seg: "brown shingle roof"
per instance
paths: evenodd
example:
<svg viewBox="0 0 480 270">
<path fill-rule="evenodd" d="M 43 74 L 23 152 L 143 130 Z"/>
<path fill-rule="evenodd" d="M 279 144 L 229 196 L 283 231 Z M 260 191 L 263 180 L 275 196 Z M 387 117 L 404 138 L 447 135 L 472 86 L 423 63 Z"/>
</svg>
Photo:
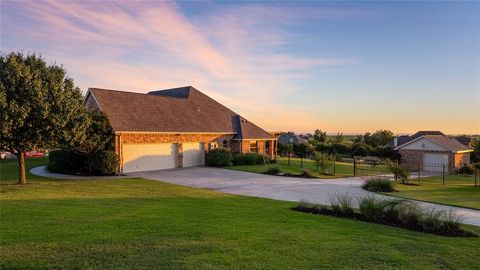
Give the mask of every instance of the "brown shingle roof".
<svg viewBox="0 0 480 270">
<path fill-rule="evenodd" d="M 94 97 L 100 108 L 107 116 L 114 130 L 119 131 L 156 132 L 183 132 L 206 133 L 212 132 L 221 133 L 235 133 L 237 138 L 241 139 L 256 138 L 275 138 L 270 134 L 249 121 L 243 122 L 244 118 L 192 87 L 188 86 L 179 88 L 156 91 L 145 94 L 94 88 L 90 88 L 89 93 Z"/>
<path fill-rule="evenodd" d="M 454 138 L 450 138 L 444 135 L 425 135 L 424 137 L 454 151 L 461 151 L 470 150 L 471 148 L 467 146 L 464 145 L 455 139 Z"/>
</svg>

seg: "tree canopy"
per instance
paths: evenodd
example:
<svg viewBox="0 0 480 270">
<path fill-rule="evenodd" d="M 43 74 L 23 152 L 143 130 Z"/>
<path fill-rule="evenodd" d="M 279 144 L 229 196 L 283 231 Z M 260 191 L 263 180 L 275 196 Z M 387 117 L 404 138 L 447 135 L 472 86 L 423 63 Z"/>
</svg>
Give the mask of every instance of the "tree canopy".
<svg viewBox="0 0 480 270">
<path fill-rule="evenodd" d="M 19 184 L 26 184 L 24 161 L 24 152 L 38 148 L 53 147 L 60 147 L 69 148 L 79 144 L 84 140 L 86 135 L 85 130 L 89 123 L 89 119 L 85 112 L 83 97 L 79 88 L 74 85 L 73 79 L 67 77 L 65 69 L 55 64 L 48 65 L 43 58 L 34 54 L 13 53 L 0 55 L 0 87 L 1 131 L 0 150 L 8 151 L 16 155 L 19 161 Z"/>
</svg>

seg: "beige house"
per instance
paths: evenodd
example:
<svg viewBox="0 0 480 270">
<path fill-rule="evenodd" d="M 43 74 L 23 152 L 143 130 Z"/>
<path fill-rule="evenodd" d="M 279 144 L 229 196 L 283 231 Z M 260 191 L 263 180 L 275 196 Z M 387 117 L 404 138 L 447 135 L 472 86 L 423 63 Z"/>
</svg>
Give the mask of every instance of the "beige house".
<svg viewBox="0 0 480 270">
<path fill-rule="evenodd" d="M 256 153 L 268 155 L 273 158 L 276 146 L 276 138 L 264 130 L 191 86 L 150 92 L 146 94 L 94 88 L 90 88 L 86 96 L 86 107 L 101 110 L 107 117 L 115 133 L 115 150 L 120 159 L 120 172 L 132 172 L 204 165 L 205 152 L 215 148 L 225 148 L 230 149 L 235 153 Z"/>
</svg>

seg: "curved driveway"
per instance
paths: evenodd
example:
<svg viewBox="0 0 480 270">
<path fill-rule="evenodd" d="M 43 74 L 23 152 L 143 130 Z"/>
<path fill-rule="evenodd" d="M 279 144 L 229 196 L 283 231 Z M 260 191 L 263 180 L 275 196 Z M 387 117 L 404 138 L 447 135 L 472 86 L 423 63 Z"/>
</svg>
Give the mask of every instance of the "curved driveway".
<svg viewBox="0 0 480 270">
<path fill-rule="evenodd" d="M 359 177 L 332 179 L 313 179 L 286 177 L 268 175 L 208 167 L 191 167 L 189 168 L 133 173 L 127 174 L 130 176 L 141 177 L 185 186 L 209 189 L 225 193 L 258 197 L 289 201 L 306 201 L 319 204 L 329 204 L 332 197 L 336 194 L 349 194 L 355 197 L 370 195 L 384 198 L 389 196 L 380 195 L 375 193 L 365 191 L 360 188 L 366 177 Z M 432 203 L 415 202 L 426 210 L 433 209 L 443 209 L 449 211 L 451 210 L 463 217 L 463 223 L 480 226 L 480 211 L 476 210 L 440 205 Z"/>
</svg>

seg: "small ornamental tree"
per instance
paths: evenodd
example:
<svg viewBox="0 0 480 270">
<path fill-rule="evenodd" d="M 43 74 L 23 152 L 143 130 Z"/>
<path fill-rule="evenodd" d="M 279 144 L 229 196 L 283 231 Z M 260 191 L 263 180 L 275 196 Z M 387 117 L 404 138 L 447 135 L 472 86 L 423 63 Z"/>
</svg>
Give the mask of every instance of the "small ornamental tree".
<svg viewBox="0 0 480 270">
<path fill-rule="evenodd" d="M 34 54 L 13 53 L 0 55 L 0 91 L 1 127 L 0 150 L 11 152 L 18 158 L 19 168 L 18 184 L 26 184 L 25 165 L 25 152 L 36 148 L 55 147 L 70 148 L 80 144 L 85 138 L 85 129 L 89 124 L 89 119 L 85 113 L 83 97 L 79 88 L 75 86 L 72 79 L 66 76 L 66 72 L 60 65 L 47 65 L 43 58 Z"/>
</svg>

